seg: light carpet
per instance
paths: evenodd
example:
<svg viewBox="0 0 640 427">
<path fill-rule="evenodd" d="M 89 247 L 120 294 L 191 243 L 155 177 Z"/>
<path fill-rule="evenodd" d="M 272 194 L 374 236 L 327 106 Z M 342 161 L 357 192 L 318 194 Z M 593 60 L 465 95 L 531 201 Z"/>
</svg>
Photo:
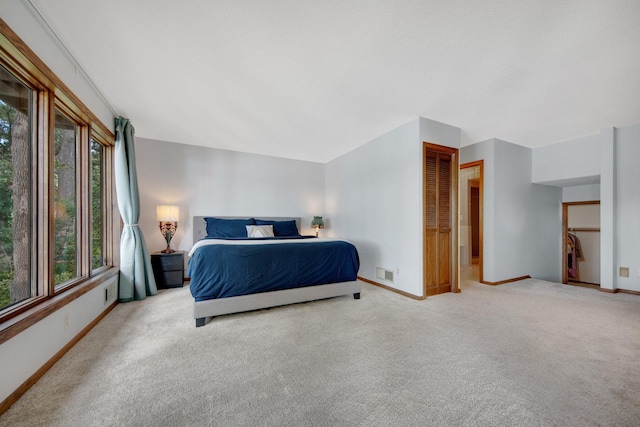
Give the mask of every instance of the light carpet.
<svg viewBox="0 0 640 427">
<path fill-rule="evenodd" d="M 190 315 L 192 301 L 188 288 L 164 290 L 146 300 L 119 305 L 44 375 L 0 420 L 2 426 L 447 426 L 556 425 L 560 426 L 639 425 L 640 416 L 640 297 L 626 294 L 607 294 L 589 289 L 530 279 L 494 287 L 466 281 L 461 294 L 447 294 L 416 301 L 364 283 L 361 300 L 343 297 L 215 318 L 199 329 Z"/>
</svg>

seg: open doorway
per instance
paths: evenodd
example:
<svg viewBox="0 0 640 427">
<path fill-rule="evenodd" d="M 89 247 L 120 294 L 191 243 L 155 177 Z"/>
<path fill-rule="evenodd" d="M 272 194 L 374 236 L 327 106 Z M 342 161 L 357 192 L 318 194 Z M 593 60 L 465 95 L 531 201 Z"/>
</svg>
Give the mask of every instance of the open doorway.
<svg viewBox="0 0 640 427">
<path fill-rule="evenodd" d="M 563 257 L 562 261 L 563 269 L 563 283 L 581 286 L 600 288 L 600 201 L 586 201 L 584 202 L 567 202 L 562 204 L 563 226 Z"/>
<path fill-rule="evenodd" d="M 460 165 L 460 180 L 460 236 L 459 240 L 461 283 L 467 280 L 479 282 L 483 281 L 483 259 L 482 255 L 483 241 L 483 160 Z"/>
</svg>

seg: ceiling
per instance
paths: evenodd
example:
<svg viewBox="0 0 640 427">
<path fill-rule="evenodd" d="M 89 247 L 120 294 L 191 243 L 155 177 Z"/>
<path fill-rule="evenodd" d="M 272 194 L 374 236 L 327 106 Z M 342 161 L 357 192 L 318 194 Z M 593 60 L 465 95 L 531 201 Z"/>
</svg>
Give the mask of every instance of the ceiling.
<svg viewBox="0 0 640 427">
<path fill-rule="evenodd" d="M 461 128 L 463 146 L 495 137 L 530 148 L 600 132 L 600 128 L 640 124 L 640 2 L 636 0 L 491 0 L 479 1 L 457 0 L 315 0 L 187 0 L 121 0 L 99 1 L 73 0 L 28 0 L 42 15 L 117 113 L 131 119 L 138 137 L 325 163 L 419 116 Z"/>
</svg>

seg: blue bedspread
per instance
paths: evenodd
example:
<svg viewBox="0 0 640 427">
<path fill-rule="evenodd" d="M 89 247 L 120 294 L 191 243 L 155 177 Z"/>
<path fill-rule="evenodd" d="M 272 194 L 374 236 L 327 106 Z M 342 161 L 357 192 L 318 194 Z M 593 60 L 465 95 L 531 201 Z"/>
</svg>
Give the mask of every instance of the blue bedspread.
<svg viewBox="0 0 640 427">
<path fill-rule="evenodd" d="M 191 292 L 196 301 L 200 301 L 315 285 L 356 280 L 359 264 L 357 249 L 350 243 L 345 241 L 317 241 L 301 243 L 282 241 L 275 244 L 218 244 L 203 246 L 195 250 L 189 262 L 187 273 L 191 280 L 190 285 Z"/>
</svg>

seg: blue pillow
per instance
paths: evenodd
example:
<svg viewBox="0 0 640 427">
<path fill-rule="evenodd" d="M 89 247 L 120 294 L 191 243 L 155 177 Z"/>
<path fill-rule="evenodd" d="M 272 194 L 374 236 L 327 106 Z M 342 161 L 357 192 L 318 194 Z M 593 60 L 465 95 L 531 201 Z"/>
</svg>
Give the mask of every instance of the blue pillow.
<svg viewBox="0 0 640 427">
<path fill-rule="evenodd" d="M 242 237 L 247 238 L 247 232 L 246 225 L 256 225 L 254 218 L 244 219 L 224 219 L 205 217 L 207 237 L 214 238 L 237 238 Z"/>
<path fill-rule="evenodd" d="M 273 225 L 273 229 L 275 237 L 282 236 L 300 236 L 299 232 L 297 228 L 295 220 L 276 221 L 270 220 L 264 220 L 256 219 L 255 221 L 256 225 Z"/>
</svg>

